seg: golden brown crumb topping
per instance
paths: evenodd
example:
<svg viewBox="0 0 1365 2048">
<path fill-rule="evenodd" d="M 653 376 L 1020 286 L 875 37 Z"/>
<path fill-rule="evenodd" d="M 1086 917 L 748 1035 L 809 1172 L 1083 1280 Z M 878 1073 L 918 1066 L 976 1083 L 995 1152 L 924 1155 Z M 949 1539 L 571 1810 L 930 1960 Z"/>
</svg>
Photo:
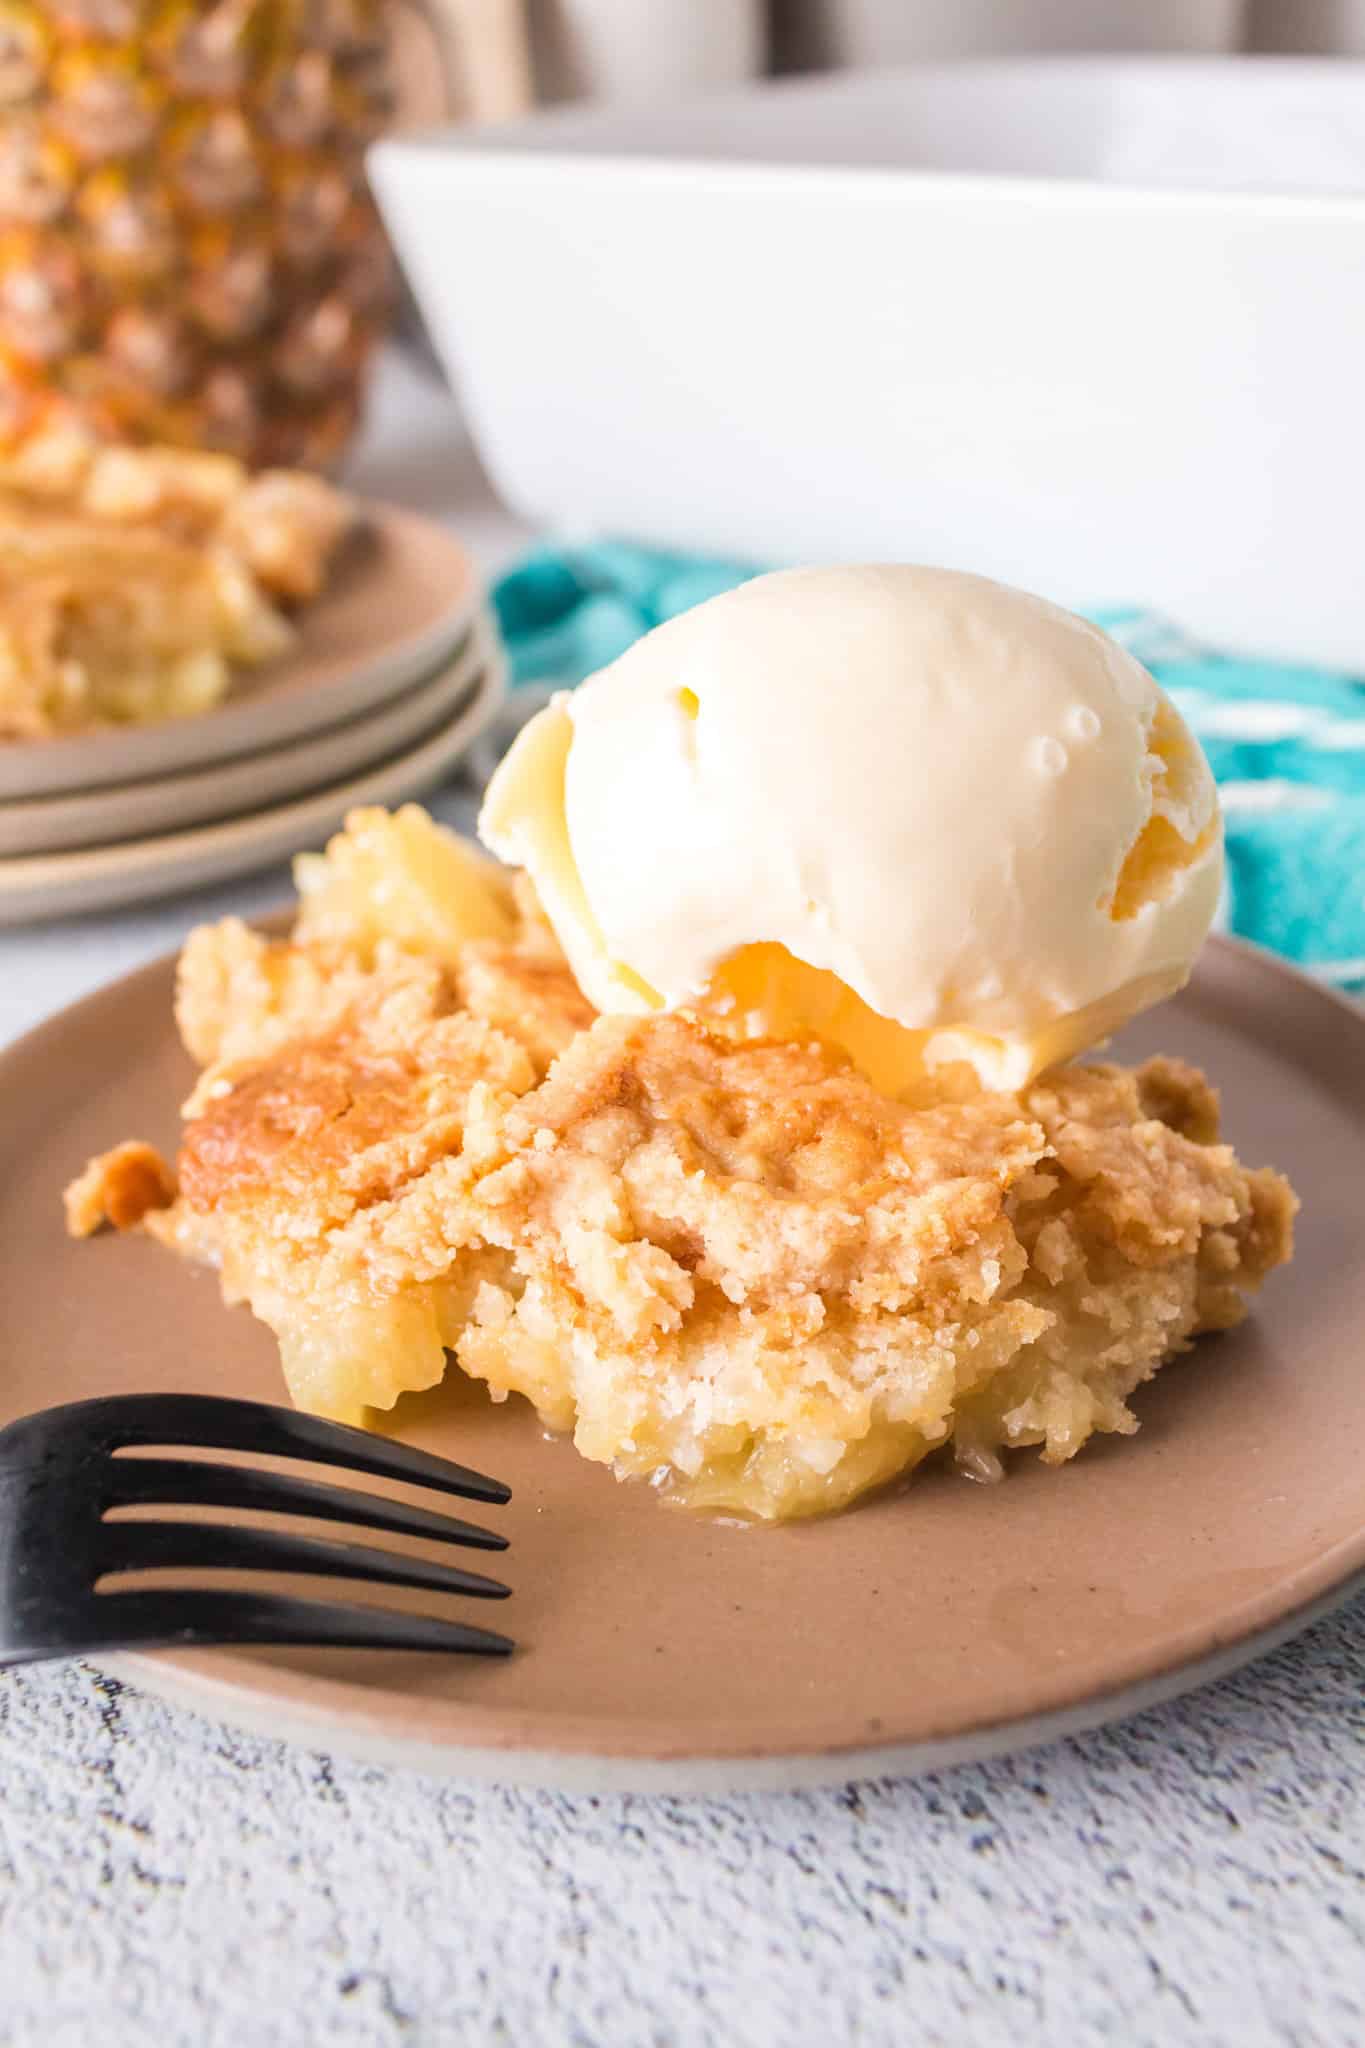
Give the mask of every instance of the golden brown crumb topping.
<svg viewBox="0 0 1365 2048">
<path fill-rule="evenodd" d="M 236 667 L 256 665 L 287 652 L 295 636 L 281 606 L 303 602 L 320 591 L 337 544 L 355 516 L 351 502 L 319 478 L 296 472 L 251 473 L 229 456 L 164 448 L 104 447 L 76 429 L 61 429 L 0 457 L 0 738 L 35 738 L 111 724 L 131 724 L 205 711 L 221 700 Z"/>
<path fill-rule="evenodd" d="M 141 1141 L 125 1141 L 107 1152 L 92 1158 L 79 1176 L 66 1189 L 64 1199 L 67 1228 L 72 1236 L 88 1237 L 107 1224 L 121 1230 L 133 1227 L 151 1211 L 168 1208 L 177 1194 L 176 1177 L 153 1147 Z"/>
<path fill-rule="evenodd" d="M 188 1043 L 209 1064 L 190 1103 L 175 1204 L 156 1207 L 171 1183 L 149 1181 L 148 1228 L 179 1249 L 220 1261 L 229 1298 L 245 1298 L 276 1332 L 296 1401 L 352 1420 L 440 1377 L 449 1354 L 498 1398 L 519 1391 L 586 1453 L 625 1474 L 658 1475 L 691 1503 L 774 1517 L 836 1508 L 950 1440 L 969 1470 L 990 1474 L 1003 1447 L 1037 1443 L 1051 1462 L 1071 1456 L 1094 1431 L 1136 1428 L 1127 1397 L 1199 1330 L 1229 1326 L 1265 1273 L 1290 1255 L 1294 1196 L 1274 1172 L 1246 1170 L 1218 1137 L 1218 1100 L 1201 1075 L 1176 1060 L 1060 1068 L 1025 1090 L 913 1108 L 883 1096 L 842 1059 L 817 1047 L 727 1039 L 682 1016 L 594 1020 L 531 906 L 502 904 L 509 935 L 418 951 L 375 943 L 369 905 L 350 945 L 331 901 L 323 941 L 271 942 L 230 923 L 194 937 L 181 964 L 180 1015 Z"/>
</svg>

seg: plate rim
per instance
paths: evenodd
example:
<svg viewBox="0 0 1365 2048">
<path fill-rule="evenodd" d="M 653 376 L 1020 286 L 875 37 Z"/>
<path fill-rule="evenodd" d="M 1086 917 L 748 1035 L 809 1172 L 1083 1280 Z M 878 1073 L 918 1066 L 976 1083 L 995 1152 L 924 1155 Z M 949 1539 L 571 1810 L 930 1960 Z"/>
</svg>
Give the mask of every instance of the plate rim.
<svg viewBox="0 0 1365 2048">
<path fill-rule="evenodd" d="M 363 518 L 392 532 L 417 527 L 441 534 L 465 572 L 460 596 L 431 624 L 344 673 L 329 686 L 330 699 L 321 709 L 309 691 L 274 700 L 226 699 L 221 705 L 191 717 L 160 719 L 144 725 L 0 743 L 0 799 L 70 796 L 112 785 L 230 761 L 277 743 L 343 725 L 400 693 L 456 647 L 485 604 L 484 582 L 472 555 L 453 529 L 434 519 L 384 500 L 356 499 Z M 11 760 L 31 769 L 57 763 L 55 773 L 18 795 L 6 771 Z M 94 763 L 80 758 L 98 746 L 114 759 Z"/>
<path fill-rule="evenodd" d="M 498 1744 L 432 1740 L 382 1730 L 379 1714 L 339 1714 L 330 1699 L 316 1696 L 329 1682 L 310 1677 L 311 1704 L 244 1685 L 235 1686 L 220 1673 L 193 1668 L 198 1658 L 229 1659 L 230 1652 L 128 1652 L 86 1660 L 160 1700 L 252 1735 L 437 1777 L 569 1792 L 697 1797 L 804 1790 L 891 1777 L 907 1777 L 1013 1754 L 1116 1722 L 1173 1701 L 1244 1668 L 1365 1594 L 1365 1562 L 1268 1624 L 1200 1654 L 1065 1705 L 979 1723 L 939 1736 L 881 1743 L 853 1740 L 817 1748 L 732 1747 L 709 1750 L 535 1747 L 514 1739 Z"/>
<path fill-rule="evenodd" d="M 774 1743 L 770 1732 L 755 1750 L 731 1716 L 687 1727 L 685 1740 L 662 1739 L 647 1728 L 639 1742 L 623 1739 L 622 1723 L 599 1715 L 556 1716 L 543 1709 L 501 1709 L 443 1701 L 436 1734 L 424 1738 L 409 1726 L 431 1710 L 419 1694 L 372 1693 L 354 1683 L 271 1668 L 268 1689 L 251 1654 L 232 1648 L 127 1653 L 95 1660 L 147 1690 L 239 1727 L 429 1772 L 594 1790 L 700 1793 L 812 1785 L 933 1768 L 1025 1747 L 1135 1712 L 1220 1677 L 1286 1640 L 1365 1589 L 1365 1516 L 1358 1528 L 1245 1602 L 1227 1628 L 1210 1637 L 1209 1619 L 1189 1623 L 1172 1647 L 1136 1658 L 1113 1686 L 1069 1700 L 1059 1673 L 1057 1695 L 1029 1714 L 979 1718 L 970 1725 L 911 1738 L 842 1738 L 817 1746 Z M 1244 969 L 1287 985 L 1329 1025 L 1365 1042 L 1365 1012 L 1346 997 L 1260 945 L 1214 934 L 1201 957 L 1204 972 L 1235 974 Z M 26 1058 L 52 1056 L 42 1042 L 80 1013 L 121 1004 L 138 983 L 169 978 L 176 955 L 169 952 L 65 1006 L 0 1050 L 0 1090 Z M 610 1727 L 610 1748 L 593 1742 L 593 1731 Z M 1180 1647 L 1186 1638 L 1199 1638 L 1201 1649 Z"/>
<path fill-rule="evenodd" d="M 359 775 L 367 763 L 376 770 L 433 734 L 439 717 L 456 714 L 477 684 L 487 660 L 487 646 L 475 618 L 448 656 L 406 689 L 352 718 L 290 741 L 204 764 L 116 784 L 98 785 L 82 791 L 0 801 L 0 834 L 34 823 L 51 831 L 95 834 L 74 844 L 40 847 L 31 853 L 5 852 L 5 837 L 0 836 L 0 887 L 4 862 L 96 851 L 224 823 L 300 799 Z M 170 802 L 181 791 L 205 806 L 204 816 L 149 829 L 108 833 L 108 825 L 82 826 L 80 816 L 119 804 L 131 806 L 164 793 Z M 278 794 L 244 805 L 238 796 L 217 797 L 214 788 L 276 762 L 295 781 L 283 783 Z M 349 742 L 350 764 L 320 773 L 304 764 Z M 389 734 L 397 727 L 401 736 L 372 743 L 375 726 Z"/>
<path fill-rule="evenodd" d="M 392 758 L 308 794 L 237 817 L 101 847 L 0 860 L 0 928 L 100 910 L 156 896 L 172 896 L 272 864 L 316 838 L 326 838 L 351 806 L 415 800 L 457 762 L 496 714 L 506 689 L 506 662 L 500 651 L 490 645 L 471 697 L 455 719 Z M 171 864 L 179 860 L 187 872 L 176 873 Z"/>
</svg>

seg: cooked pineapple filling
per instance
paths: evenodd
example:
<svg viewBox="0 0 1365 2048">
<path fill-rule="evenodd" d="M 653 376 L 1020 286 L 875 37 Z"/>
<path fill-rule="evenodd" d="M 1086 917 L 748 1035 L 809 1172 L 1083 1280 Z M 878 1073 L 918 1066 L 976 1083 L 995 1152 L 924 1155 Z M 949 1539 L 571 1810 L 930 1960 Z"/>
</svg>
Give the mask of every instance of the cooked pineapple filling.
<svg viewBox="0 0 1365 2048">
<path fill-rule="evenodd" d="M 522 1395 L 584 1455 L 694 1506 L 769 1519 L 829 1512 L 947 1445 L 970 1473 L 991 1475 L 1004 1449 L 1035 1444 L 1049 1463 L 1070 1458 L 1095 1431 L 1133 1431 L 1130 1393 L 1199 1330 L 1231 1326 L 1265 1273 L 1289 1254 L 1293 1195 L 1274 1172 L 1246 1170 L 1217 1138 L 1217 1098 L 1193 1069 L 1159 1058 L 1137 1069 L 1067 1066 L 1017 1091 L 904 1103 L 820 1046 L 718 1035 L 690 1016 L 594 1017 L 531 896 L 417 811 L 360 813 L 304 875 L 305 904 L 292 939 L 269 940 L 232 919 L 194 933 L 182 957 L 177 1013 L 186 1044 L 205 1070 L 189 1106 L 177 1184 L 146 1146 L 125 1145 L 93 1163 L 72 1190 L 69 1224 L 83 1235 L 106 1217 L 219 1266 L 227 1298 L 244 1301 L 277 1334 L 287 1386 L 299 1407 L 355 1422 L 460 1368 L 499 1400 Z M 758 994 L 786 1003 L 792 984 L 783 961 L 741 962 L 734 1001 Z"/>
</svg>

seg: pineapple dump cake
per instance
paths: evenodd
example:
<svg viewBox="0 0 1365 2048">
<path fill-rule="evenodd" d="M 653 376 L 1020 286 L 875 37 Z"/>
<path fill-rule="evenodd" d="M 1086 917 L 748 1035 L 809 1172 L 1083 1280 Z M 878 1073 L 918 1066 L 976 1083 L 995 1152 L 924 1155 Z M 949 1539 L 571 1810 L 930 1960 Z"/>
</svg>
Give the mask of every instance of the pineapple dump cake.
<svg viewBox="0 0 1365 2048">
<path fill-rule="evenodd" d="M 354 517 L 350 501 L 319 478 L 290 470 L 251 474 L 231 456 L 175 449 L 103 446 L 88 431 L 69 423 L 38 431 L 0 455 L 0 739 L 31 739 L 195 714 L 213 708 L 227 693 L 235 671 L 277 658 L 294 646 L 295 630 L 287 611 L 320 592 L 335 548 Z"/>
<path fill-rule="evenodd" d="M 503 869 L 416 810 L 356 812 L 325 853 L 299 862 L 301 908 L 289 938 L 262 937 L 234 919 L 193 933 L 179 963 L 177 1024 L 200 1069 L 175 1170 L 137 1142 L 96 1159 L 67 1193 L 70 1228 L 135 1227 L 219 1271 L 227 1299 L 246 1302 L 277 1336 L 289 1392 L 301 1408 L 355 1422 L 457 1367 L 501 1399 L 518 1392 L 583 1454 L 699 1508 L 773 1519 L 837 1510 L 944 1445 L 974 1477 L 995 1477 L 1005 1450 L 1028 1445 L 1060 1464 L 1098 1431 L 1132 1432 L 1131 1393 L 1199 1333 L 1239 1322 L 1249 1293 L 1290 1253 L 1294 1195 L 1276 1172 L 1245 1168 L 1219 1138 L 1215 1091 L 1181 1060 L 1079 1065 L 1067 1054 L 1185 977 L 1212 908 L 1206 870 L 1218 823 L 1194 744 L 1150 681 L 1130 687 L 1133 801 L 1116 810 L 1104 919 L 1144 927 L 1116 935 L 1100 968 L 1026 896 L 1048 884 L 1047 860 L 1027 838 L 1067 780 L 1042 749 L 1043 796 L 1007 804 L 992 769 L 957 806 L 959 890 L 981 886 L 989 848 L 972 801 L 993 810 L 997 835 L 1016 834 L 1015 902 L 993 909 L 994 997 L 978 925 L 964 932 L 951 973 L 931 957 L 949 922 L 917 907 L 912 818 L 900 868 L 905 916 L 921 930 L 913 967 L 933 996 L 889 1007 L 913 978 L 845 914 L 818 836 L 864 833 L 856 911 L 881 889 L 878 791 L 862 789 L 863 826 L 837 813 L 809 822 L 792 916 L 774 915 L 774 882 L 756 855 L 740 872 L 752 915 L 681 905 L 685 846 L 648 733 L 635 728 L 626 808 L 663 789 L 656 818 L 617 819 L 621 863 L 640 867 L 672 932 L 637 946 L 625 881 L 613 906 L 564 802 L 566 706 L 529 728 L 491 790 L 484 833 L 532 872 Z M 705 748 L 706 682 L 677 638 L 667 656 L 669 733 L 684 750 Z M 910 589 L 913 606 L 967 604 L 973 631 L 961 660 L 989 661 L 991 594 Z M 1071 674 L 1059 709 L 1074 752 L 1115 709 Z M 699 861 L 740 858 L 720 790 L 710 792 Z M 838 606 L 851 638 L 883 663 L 875 619 L 842 589 Z M 1098 828 L 1055 856 L 1072 869 L 1107 859 Z M 806 719 L 790 669 L 773 685 L 774 716 Z M 655 865 L 640 834 L 657 826 L 669 858 Z M 1103 770 L 1126 799 L 1118 739 Z M 730 746 L 738 802 L 744 749 Z"/>
</svg>

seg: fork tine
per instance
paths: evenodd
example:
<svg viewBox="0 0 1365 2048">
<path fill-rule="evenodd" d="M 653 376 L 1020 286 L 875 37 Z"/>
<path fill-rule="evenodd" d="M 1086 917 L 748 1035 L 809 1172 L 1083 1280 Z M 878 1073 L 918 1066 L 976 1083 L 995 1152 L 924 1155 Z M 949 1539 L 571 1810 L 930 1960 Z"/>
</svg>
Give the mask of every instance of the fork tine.
<svg viewBox="0 0 1365 2048">
<path fill-rule="evenodd" d="M 389 1551 L 341 1540 L 335 1543 L 274 1530 L 178 1522 L 127 1521 L 103 1525 L 99 1573 L 165 1567 L 300 1572 L 490 1598 L 506 1597 L 511 1589 L 498 1581 L 454 1566 L 403 1557 Z"/>
<path fill-rule="evenodd" d="M 109 1459 L 104 1470 L 105 1507 L 152 1504 L 157 1505 L 214 1506 L 310 1516 L 357 1527 L 425 1537 L 477 1548 L 500 1550 L 507 1548 L 507 1538 L 455 1517 L 360 1491 L 247 1467 L 219 1466 L 202 1461 L 137 1458 Z"/>
<path fill-rule="evenodd" d="M 101 1646 L 146 1648 L 223 1643 L 418 1650 L 504 1656 L 516 1647 L 509 1637 L 464 1623 L 372 1607 L 259 1594 L 219 1591 L 156 1591 L 111 1592 L 98 1598 L 102 1629 Z"/>
<path fill-rule="evenodd" d="M 235 1449 L 333 1464 L 379 1477 L 396 1478 L 476 1500 L 502 1505 L 510 1498 L 510 1489 L 501 1482 L 444 1458 L 375 1435 L 369 1431 L 269 1404 L 196 1394 L 164 1395 L 114 1396 L 83 1404 L 117 1443 L 195 1444 L 210 1448 Z"/>
</svg>

